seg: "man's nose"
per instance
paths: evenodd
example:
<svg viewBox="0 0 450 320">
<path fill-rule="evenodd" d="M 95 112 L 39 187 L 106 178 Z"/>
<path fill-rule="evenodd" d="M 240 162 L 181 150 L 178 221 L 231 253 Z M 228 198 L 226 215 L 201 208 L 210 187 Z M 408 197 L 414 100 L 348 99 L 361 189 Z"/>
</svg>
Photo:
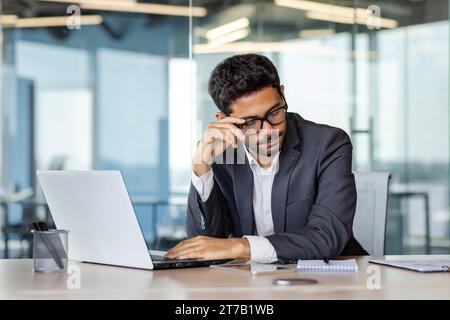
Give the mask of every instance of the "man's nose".
<svg viewBox="0 0 450 320">
<path fill-rule="evenodd" d="M 268 121 L 264 121 L 263 123 L 262 130 L 264 130 L 268 133 L 270 134 L 272 132 L 273 128 L 273 127 Z"/>
<path fill-rule="evenodd" d="M 261 141 L 265 141 L 271 138 L 273 138 L 273 134 L 274 135 L 276 130 L 273 125 L 272 126 L 269 122 L 265 121 L 262 128 L 258 134 L 260 142 Z"/>
</svg>

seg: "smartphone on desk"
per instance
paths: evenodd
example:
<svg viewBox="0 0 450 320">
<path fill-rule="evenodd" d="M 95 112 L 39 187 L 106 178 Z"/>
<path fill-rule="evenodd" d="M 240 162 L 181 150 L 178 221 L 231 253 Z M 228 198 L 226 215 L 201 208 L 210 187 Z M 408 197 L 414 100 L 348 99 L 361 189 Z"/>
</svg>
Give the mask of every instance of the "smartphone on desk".
<svg viewBox="0 0 450 320">
<path fill-rule="evenodd" d="M 212 269 L 232 271 L 242 272 L 249 273 L 253 275 L 267 274 L 285 272 L 296 272 L 296 266 L 270 264 L 248 263 L 224 263 L 226 264 L 212 265 L 211 266 Z"/>
</svg>

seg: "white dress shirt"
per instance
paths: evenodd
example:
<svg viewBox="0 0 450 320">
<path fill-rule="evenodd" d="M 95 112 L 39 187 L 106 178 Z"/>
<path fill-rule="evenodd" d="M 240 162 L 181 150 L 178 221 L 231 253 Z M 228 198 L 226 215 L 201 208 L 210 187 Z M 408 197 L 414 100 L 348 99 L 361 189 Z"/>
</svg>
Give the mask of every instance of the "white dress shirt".
<svg viewBox="0 0 450 320">
<path fill-rule="evenodd" d="M 275 250 L 269 240 L 264 237 L 274 233 L 274 227 L 272 217 L 271 203 L 272 187 L 274 178 L 279 168 L 279 152 L 275 155 L 269 168 L 262 168 L 245 147 L 246 154 L 253 174 L 254 187 L 253 185 L 253 206 L 255 223 L 257 236 L 243 235 L 249 242 L 251 258 L 251 262 L 265 263 L 269 263 L 277 261 L 277 255 Z M 192 171 L 192 183 L 194 187 L 199 194 L 203 202 L 207 200 L 213 188 L 214 181 L 212 169 L 206 173 L 199 177 Z"/>
</svg>

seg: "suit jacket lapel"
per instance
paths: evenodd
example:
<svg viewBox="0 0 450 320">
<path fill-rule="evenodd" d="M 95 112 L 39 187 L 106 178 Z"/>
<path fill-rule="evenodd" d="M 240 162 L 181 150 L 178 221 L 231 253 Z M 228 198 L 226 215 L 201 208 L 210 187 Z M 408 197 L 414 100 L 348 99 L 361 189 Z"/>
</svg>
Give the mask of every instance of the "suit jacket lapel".
<svg viewBox="0 0 450 320">
<path fill-rule="evenodd" d="M 275 233 L 285 232 L 285 221 L 288 189 L 290 177 L 293 169 L 300 155 L 300 151 L 296 148 L 300 141 L 298 134 L 296 124 L 288 113 L 287 124 L 287 131 L 285 140 L 283 144 L 279 159 L 279 169 L 274 178 L 272 189 L 271 208 L 272 206 L 272 216 Z"/>
<path fill-rule="evenodd" d="M 242 235 L 252 235 L 253 233 L 253 194 L 253 175 L 247 158 L 244 153 L 245 163 L 237 164 L 233 165 L 233 183 L 234 195 L 241 223 Z M 242 149 L 245 146 L 238 144 L 238 152 L 246 152 Z"/>
</svg>

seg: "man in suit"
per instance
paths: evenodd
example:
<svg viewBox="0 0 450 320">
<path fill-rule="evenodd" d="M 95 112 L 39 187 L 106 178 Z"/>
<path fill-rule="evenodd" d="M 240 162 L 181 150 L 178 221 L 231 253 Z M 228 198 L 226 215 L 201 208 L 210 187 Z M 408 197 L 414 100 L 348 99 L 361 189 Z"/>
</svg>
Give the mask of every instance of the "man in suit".
<svg viewBox="0 0 450 320">
<path fill-rule="evenodd" d="M 188 198 L 187 231 L 189 239 L 181 242 L 167 253 L 167 258 L 226 259 L 247 259 L 255 262 L 266 263 L 279 262 L 283 263 L 294 262 L 300 259 L 321 259 L 344 255 L 356 255 L 367 254 L 353 237 L 352 228 L 356 202 L 355 180 L 351 170 L 352 146 L 349 137 L 343 130 L 305 120 L 299 114 L 287 112 L 288 107 L 276 68 L 268 58 L 258 54 L 245 54 L 231 57 L 223 61 L 213 70 L 209 82 L 209 93 L 219 109 L 215 122 L 209 124 L 197 148 L 193 162 L 192 182 Z"/>
</svg>

